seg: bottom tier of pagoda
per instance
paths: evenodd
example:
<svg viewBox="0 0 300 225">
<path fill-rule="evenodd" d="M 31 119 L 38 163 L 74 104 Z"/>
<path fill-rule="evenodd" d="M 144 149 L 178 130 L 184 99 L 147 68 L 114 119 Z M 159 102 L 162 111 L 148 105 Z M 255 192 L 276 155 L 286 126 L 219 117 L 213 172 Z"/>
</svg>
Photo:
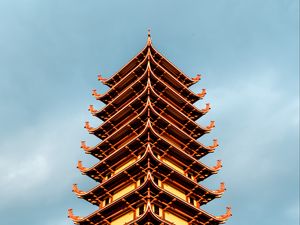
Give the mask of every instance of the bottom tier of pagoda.
<svg viewBox="0 0 300 225">
<path fill-rule="evenodd" d="M 184 199 L 178 197 L 176 189 L 168 188 L 162 188 L 161 181 L 152 176 L 152 175 L 149 171 L 146 177 L 141 178 L 135 183 L 123 188 L 122 191 L 117 193 L 103 203 L 97 211 L 85 218 L 73 215 L 73 211 L 69 209 L 69 217 L 73 220 L 75 224 L 86 225 L 135 225 L 139 224 L 168 225 L 215 225 L 224 223 L 231 215 L 231 211 L 230 207 L 227 208 L 227 212 L 223 215 L 219 216 L 214 216 L 195 206 L 197 205 L 191 204 Z"/>
</svg>

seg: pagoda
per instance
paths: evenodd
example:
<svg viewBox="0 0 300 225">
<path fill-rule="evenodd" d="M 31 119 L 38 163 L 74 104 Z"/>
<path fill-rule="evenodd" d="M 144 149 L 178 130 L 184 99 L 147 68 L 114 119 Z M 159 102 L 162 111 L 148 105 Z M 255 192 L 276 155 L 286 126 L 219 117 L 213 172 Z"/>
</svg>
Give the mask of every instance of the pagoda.
<svg viewBox="0 0 300 225">
<path fill-rule="evenodd" d="M 80 190 L 76 184 L 73 185 L 73 192 L 79 197 L 99 207 L 96 211 L 85 217 L 75 216 L 70 208 L 67 215 L 75 224 L 84 225 L 135 225 L 140 224 L 157 225 L 215 225 L 224 223 L 231 215 L 231 208 L 227 207 L 226 212 L 220 216 L 214 216 L 203 210 L 202 206 L 216 198 L 221 197 L 225 190 L 225 185 L 221 182 L 219 190 L 211 190 L 201 185 L 200 182 L 219 171 L 222 166 L 220 159 L 213 168 L 203 164 L 200 160 L 203 156 L 213 152 L 218 146 L 218 142 L 215 138 L 209 147 L 196 140 L 210 131 L 216 126 L 213 120 L 206 126 L 199 125 L 195 121 L 207 113 L 211 109 L 208 103 L 204 109 L 197 109 L 193 104 L 204 97 L 206 93 L 205 88 L 198 94 L 191 91 L 189 87 L 199 81 L 201 76 L 190 78 L 182 72 L 153 47 L 149 31 L 147 44 L 137 55 L 118 72 L 108 79 L 99 75 L 97 79 L 111 88 L 104 94 L 100 94 L 94 89 L 91 94 L 97 99 L 106 104 L 101 110 L 96 110 L 91 104 L 89 110 L 92 115 L 104 121 L 99 127 L 91 127 L 88 121 L 84 124 L 87 131 L 102 140 L 97 146 L 88 146 L 85 141 L 81 141 L 81 149 L 99 159 L 98 163 L 90 168 L 85 168 L 80 160 L 77 167 L 81 173 L 88 176 L 98 182 L 97 186 L 87 191 Z"/>
</svg>

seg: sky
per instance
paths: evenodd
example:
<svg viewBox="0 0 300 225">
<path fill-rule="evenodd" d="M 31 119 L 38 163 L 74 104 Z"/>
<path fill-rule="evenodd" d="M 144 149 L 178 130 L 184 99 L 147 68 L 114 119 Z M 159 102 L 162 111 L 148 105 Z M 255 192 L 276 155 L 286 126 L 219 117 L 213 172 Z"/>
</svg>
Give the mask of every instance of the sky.
<svg viewBox="0 0 300 225">
<path fill-rule="evenodd" d="M 86 108 L 92 103 L 97 108 L 104 107 L 91 96 L 91 90 L 96 87 L 99 93 L 104 93 L 109 89 L 97 81 L 97 73 L 109 77 L 115 73 L 145 46 L 148 28 L 151 28 L 153 46 L 191 78 L 199 72 L 204 78 L 190 89 L 199 93 L 203 87 L 207 89 L 207 96 L 195 105 L 201 109 L 208 101 L 212 107 L 211 111 L 197 122 L 205 126 L 211 120 L 216 120 L 216 129 L 198 141 L 210 145 L 212 138 L 218 138 L 220 146 L 216 152 L 203 158 L 203 162 L 212 167 L 217 159 L 224 161 L 222 171 L 201 183 L 211 189 L 217 189 L 223 180 L 226 184 L 227 190 L 222 198 L 210 202 L 204 209 L 216 215 L 224 214 L 226 205 L 232 206 L 233 216 L 226 224 L 231 225 L 297 225 L 299 220 L 299 30 L 299 2 L 295 0 L 253 0 L 249 1 L 231 0 L 206 1 L 202 0 L 181 1 L 177 0 L 151 1 L 138 0 L 116 1 L 90 0 L 86 1 L 74 0 L 0 0 L 0 125 L 0 209 L 1 225 L 54 225 L 73 224 L 67 217 L 67 208 L 73 208 L 76 215 L 85 216 L 97 209 L 75 196 L 71 191 L 73 183 L 77 183 L 81 189 L 88 190 L 97 184 L 81 174 L 76 168 L 77 161 L 81 159 L 86 167 L 93 165 L 97 160 L 85 154 L 80 148 L 80 140 L 86 140 L 90 146 L 100 142 L 82 128 L 87 120 L 95 127 L 103 122 L 92 117 Z"/>
</svg>

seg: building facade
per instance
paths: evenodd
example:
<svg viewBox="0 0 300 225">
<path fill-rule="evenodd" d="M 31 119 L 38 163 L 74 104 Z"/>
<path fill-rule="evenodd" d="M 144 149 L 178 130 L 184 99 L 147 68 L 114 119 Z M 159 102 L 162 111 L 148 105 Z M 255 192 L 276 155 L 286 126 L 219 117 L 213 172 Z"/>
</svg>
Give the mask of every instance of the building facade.
<svg viewBox="0 0 300 225">
<path fill-rule="evenodd" d="M 200 94 L 194 93 L 188 88 L 200 80 L 200 74 L 191 79 L 183 73 L 154 48 L 149 33 L 146 46 L 128 63 L 117 73 L 107 80 L 99 75 L 98 79 L 110 88 L 106 94 L 98 94 L 96 90 L 92 91 L 93 96 L 107 105 L 102 109 L 97 111 L 91 104 L 89 110 L 92 115 L 104 121 L 99 127 L 93 128 L 87 121 L 85 127 L 88 132 L 103 140 L 97 145 L 89 148 L 83 140 L 80 147 L 87 153 L 99 159 L 98 163 L 90 168 L 85 168 L 79 160 L 78 167 L 81 173 L 99 182 L 97 186 L 88 191 L 82 191 L 75 184 L 72 191 L 79 197 L 99 207 L 95 212 L 85 217 L 75 216 L 70 208 L 68 214 L 75 224 L 86 225 L 173 224 L 180 225 L 214 225 L 224 223 L 231 215 L 231 208 L 227 207 L 226 213 L 220 216 L 214 216 L 203 210 L 202 206 L 216 198 L 220 198 L 226 188 L 222 182 L 218 190 L 210 190 L 200 184 L 201 181 L 214 174 L 222 167 L 221 161 L 217 161 L 215 166 L 210 167 L 199 161 L 203 156 L 213 152 L 218 146 L 217 139 L 213 140 L 209 147 L 196 140 L 213 129 L 214 121 L 206 126 L 200 126 L 195 121 L 208 112 L 211 106 L 207 103 L 205 109 L 197 109 L 193 104 L 204 97 L 207 92 L 204 88 Z"/>
</svg>

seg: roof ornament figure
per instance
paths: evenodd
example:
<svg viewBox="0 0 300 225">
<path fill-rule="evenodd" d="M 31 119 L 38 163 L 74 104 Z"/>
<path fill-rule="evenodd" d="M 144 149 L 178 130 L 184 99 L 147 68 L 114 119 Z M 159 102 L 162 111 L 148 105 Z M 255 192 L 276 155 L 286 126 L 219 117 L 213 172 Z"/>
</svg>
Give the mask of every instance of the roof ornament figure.
<svg viewBox="0 0 300 225">
<path fill-rule="evenodd" d="M 219 146 L 218 141 L 217 139 L 213 139 L 213 144 L 210 146 L 209 147 L 210 149 L 214 149 L 218 147 Z"/>
<path fill-rule="evenodd" d="M 93 96 L 97 99 L 101 97 L 103 95 L 96 92 L 98 91 L 95 89 L 93 89 L 92 92 L 92 96 Z"/>
<path fill-rule="evenodd" d="M 86 151 L 90 150 L 90 147 L 87 146 L 85 141 L 81 141 L 81 148 L 85 150 Z"/>
<path fill-rule="evenodd" d="M 77 167 L 82 173 L 88 170 L 87 169 L 87 168 L 83 166 L 82 161 L 79 160 L 77 166 Z"/>
<path fill-rule="evenodd" d="M 72 192 L 73 192 L 78 195 L 82 195 L 86 193 L 86 192 L 83 191 L 78 188 L 77 184 L 73 184 L 72 188 Z"/>
<path fill-rule="evenodd" d="M 217 160 L 217 164 L 212 168 L 217 171 L 221 169 L 222 167 L 222 160 Z"/>
<path fill-rule="evenodd" d="M 212 191 L 216 194 L 223 194 L 226 190 L 225 184 L 226 183 L 222 182 L 221 181 L 219 189 L 214 191 Z"/>
<path fill-rule="evenodd" d="M 88 110 L 92 113 L 94 113 L 98 111 L 94 109 L 93 105 L 89 105 L 89 106 Z"/>
<path fill-rule="evenodd" d="M 196 95 L 199 97 L 201 98 L 199 99 L 203 99 L 207 93 L 206 90 L 207 89 L 202 89 L 202 92 Z"/>
<path fill-rule="evenodd" d="M 206 104 L 205 108 L 200 111 L 205 114 L 206 113 L 211 109 L 210 103 L 206 103 Z"/>
<path fill-rule="evenodd" d="M 108 78 L 103 78 L 101 74 L 98 75 L 98 80 L 102 82 L 103 84 L 107 79 Z"/>
<path fill-rule="evenodd" d="M 196 82 L 200 80 L 201 80 L 201 76 L 203 76 L 201 74 L 197 74 L 196 77 L 192 78 L 193 81 Z"/>
<path fill-rule="evenodd" d="M 226 220 L 232 216 L 231 207 L 226 207 L 226 213 L 223 215 L 217 217 L 217 218 L 222 220 Z"/>
<path fill-rule="evenodd" d="M 73 213 L 73 209 L 68 209 L 68 218 L 72 219 L 74 222 L 77 221 L 81 220 L 82 218 L 83 217 L 77 216 L 76 217 Z"/>
<path fill-rule="evenodd" d="M 93 130 L 93 129 L 90 125 L 89 121 L 86 121 L 85 124 L 84 128 L 88 130 L 87 131 L 91 132 L 89 131 Z"/>
<path fill-rule="evenodd" d="M 206 127 L 206 128 L 208 131 L 213 130 L 211 129 L 215 127 L 215 121 L 211 121 L 209 125 L 207 126 Z"/>
</svg>

